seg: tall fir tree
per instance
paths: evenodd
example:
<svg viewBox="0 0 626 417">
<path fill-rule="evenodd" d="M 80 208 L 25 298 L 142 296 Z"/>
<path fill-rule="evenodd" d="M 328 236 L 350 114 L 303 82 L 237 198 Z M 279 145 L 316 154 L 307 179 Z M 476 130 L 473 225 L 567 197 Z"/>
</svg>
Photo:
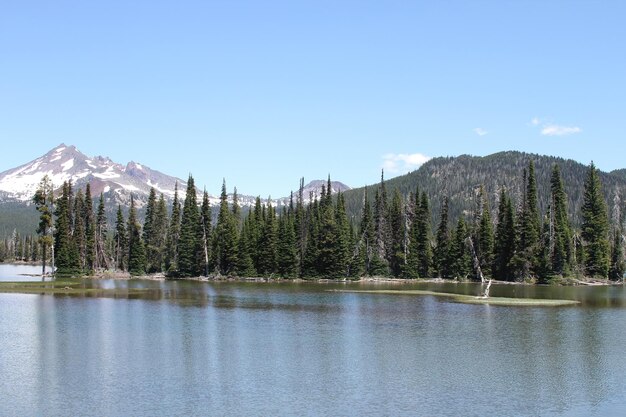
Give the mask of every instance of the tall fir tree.
<svg viewBox="0 0 626 417">
<path fill-rule="evenodd" d="M 407 278 L 416 278 L 420 277 L 419 270 L 419 251 L 418 246 L 419 224 L 421 215 L 420 208 L 420 194 L 418 187 L 415 194 L 410 194 L 409 198 L 412 203 L 408 205 L 412 208 L 412 214 L 410 209 L 408 215 L 410 224 L 409 237 L 409 242 L 407 250 L 406 265 L 404 272 L 404 276 Z"/>
<path fill-rule="evenodd" d="M 145 212 L 143 230 L 143 238 L 146 254 L 146 270 L 148 273 L 159 272 L 161 268 L 158 253 L 159 249 L 157 245 L 157 233 L 155 225 L 155 219 L 157 208 L 156 191 L 153 186 L 150 189 Z"/>
<path fill-rule="evenodd" d="M 469 231 L 462 215 L 458 220 L 456 228 L 452 235 L 449 253 L 449 263 L 451 271 L 450 272 L 451 276 L 457 279 L 465 280 L 471 272 L 472 268 L 472 260 L 466 244 L 466 241 L 469 236 Z"/>
<path fill-rule="evenodd" d="M 251 224 L 253 221 L 253 214 L 251 211 L 244 221 L 238 243 L 238 256 L 236 268 L 238 276 L 245 277 L 252 277 L 257 275 L 253 260 L 251 256 L 254 238 L 251 229 Z"/>
<path fill-rule="evenodd" d="M 489 203 L 483 186 L 481 186 L 479 198 L 481 199 L 481 205 L 480 216 L 478 226 L 478 233 L 476 241 L 478 244 L 476 245 L 477 255 L 480 267 L 484 275 L 491 276 L 491 266 L 493 262 L 494 239 L 493 228 Z"/>
<path fill-rule="evenodd" d="M 127 229 L 128 243 L 128 270 L 131 275 L 136 276 L 144 275 L 146 262 L 144 242 L 141 237 L 141 227 L 138 221 L 136 211 L 133 195 L 131 194 Z"/>
<path fill-rule="evenodd" d="M 213 250 L 214 260 L 216 268 L 221 275 L 233 275 L 236 271 L 236 266 L 238 262 L 238 233 L 236 221 L 228 206 L 228 201 L 225 181 L 223 181 L 220 199 L 220 208 L 217 222 L 215 230 Z"/>
<path fill-rule="evenodd" d="M 275 211 L 269 198 L 266 207 L 266 214 L 264 217 L 264 223 L 261 230 L 261 234 L 259 244 L 259 267 L 258 272 L 263 276 L 270 276 L 275 273 L 277 268 L 278 242 L 278 230 Z"/>
<path fill-rule="evenodd" d="M 551 197 L 549 211 L 548 228 L 549 240 L 548 244 L 550 269 L 552 274 L 561 275 L 566 273 L 570 270 L 572 259 L 572 249 L 571 245 L 572 237 L 571 229 L 569 224 L 567 210 L 567 197 L 565 193 L 559 166 L 555 164 L 552 170 L 550 185 L 551 191 Z"/>
<path fill-rule="evenodd" d="M 492 270 L 493 279 L 511 281 L 513 277 L 511 266 L 511 262 L 515 252 L 516 235 L 515 228 L 515 221 L 512 203 L 503 188 L 499 197 L 498 220 L 496 228 L 494 248 L 494 256 Z"/>
<path fill-rule="evenodd" d="M 376 261 L 375 258 L 378 254 L 376 244 L 375 228 L 370 203 L 368 197 L 368 190 L 366 186 L 364 191 L 363 202 L 360 225 L 359 226 L 359 235 L 360 237 L 358 243 L 359 247 L 358 252 L 363 258 L 363 273 L 366 275 L 372 275 L 372 271 L 377 269 L 375 265 Z"/>
<path fill-rule="evenodd" d="M 584 242 L 586 275 L 607 278 L 609 267 L 608 219 L 607 205 L 602 192 L 602 188 L 598 172 L 592 161 L 585 181 L 582 212 L 582 237 Z"/>
<path fill-rule="evenodd" d="M 624 275 L 626 267 L 624 263 L 624 253 L 622 240 L 623 240 L 622 234 L 620 229 L 616 228 L 614 232 L 612 248 L 611 249 L 611 256 L 609 272 L 609 279 L 615 281 L 624 280 Z"/>
<path fill-rule="evenodd" d="M 297 272 L 298 276 L 302 276 L 302 272 L 305 246 L 307 229 L 307 225 L 305 220 L 304 197 L 304 178 L 301 178 L 300 181 L 298 193 L 296 199 L 295 211 L 294 226 L 296 236 L 297 258 L 298 265 L 297 266 Z"/>
<path fill-rule="evenodd" d="M 304 254 L 304 258 L 302 262 L 302 275 L 306 277 L 315 277 L 319 275 L 318 267 L 320 226 L 320 205 L 318 199 L 314 198 L 312 203 L 307 206 L 306 215 L 308 227 L 305 244 Z"/>
<path fill-rule="evenodd" d="M 390 269 L 393 276 L 397 277 L 401 276 L 405 268 L 406 259 L 405 256 L 405 230 L 404 207 L 401 195 L 397 188 L 393 194 L 392 200 L 388 214 L 388 221 L 391 238 L 390 241 L 391 243 L 388 254 Z"/>
<path fill-rule="evenodd" d="M 388 253 L 390 252 L 390 236 L 388 220 L 388 205 L 386 188 L 384 180 L 384 170 L 381 174 L 381 179 L 380 184 L 375 193 L 374 206 L 375 248 L 376 253 L 374 258 L 376 261 L 371 264 L 372 269 L 371 271 L 372 275 L 387 275 L 389 271 Z"/>
<path fill-rule="evenodd" d="M 92 274 L 95 268 L 96 246 L 96 223 L 93 208 L 93 203 L 90 184 L 88 182 L 85 189 L 85 196 L 83 206 L 83 213 L 85 228 L 85 265 L 84 269 L 87 274 Z"/>
<path fill-rule="evenodd" d="M 103 193 L 101 193 L 99 201 L 96 219 L 95 242 L 95 269 L 100 269 L 102 268 L 109 269 L 109 264 L 105 246 L 108 233 L 107 221 Z"/>
<path fill-rule="evenodd" d="M 202 234 L 201 239 L 201 270 L 204 276 L 208 276 L 210 271 L 211 249 L 212 234 L 211 233 L 211 211 L 208 193 L 207 193 L 206 188 L 203 193 L 203 198 L 200 213 L 201 230 Z"/>
<path fill-rule="evenodd" d="M 200 263 L 198 259 L 199 249 L 202 243 L 198 238 L 202 236 L 200 216 L 196 194 L 195 183 L 193 177 L 189 174 L 182 214 L 179 240 L 177 248 L 178 270 L 178 275 L 182 277 L 198 276 L 200 272 L 198 268 Z"/>
<path fill-rule="evenodd" d="M 349 267 L 350 253 L 352 242 L 352 238 L 350 224 L 347 214 L 345 205 L 345 201 L 343 193 L 339 191 L 336 196 L 335 217 L 335 221 L 337 229 L 337 238 L 336 253 L 334 259 L 334 269 L 338 277 L 344 277 L 348 275 Z"/>
<path fill-rule="evenodd" d="M 178 269 L 178 248 L 181 226 L 181 209 L 178 194 L 178 185 L 176 182 L 175 187 L 174 196 L 173 200 L 169 226 L 167 236 L 165 263 L 166 271 L 168 275 L 175 275 Z"/>
<path fill-rule="evenodd" d="M 114 252 L 116 268 L 122 271 L 125 271 L 127 266 L 128 242 L 127 230 L 126 229 L 124 217 L 122 212 L 121 205 L 118 205 L 118 209 L 116 215 L 116 222 L 114 240 Z"/>
<path fill-rule="evenodd" d="M 277 258 L 277 271 L 282 278 L 295 278 L 297 275 L 297 253 L 295 229 L 293 218 L 286 210 L 284 210 L 279 219 L 278 235 Z"/>
<path fill-rule="evenodd" d="M 53 248 L 53 240 L 52 231 L 53 221 L 54 187 L 52 181 L 46 174 L 40 182 L 33 199 L 36 208 L 40 215 L 37 231 L 39 238 L 39 244 L 41 248 L 42 270 L 42 275 L 46 275 L 46 265 L 48 258 L 48 250 Z"/>
<path fill-rule="evenodd" d="M 425 278 L 429 277 L 432 263 L 431 230 L 430 232 L 431 216 L 429 201 L 427 194 L 422 191 L 418 212 L 417 221 L 418 225 L 416 238 L 417 242 L 418 258 L 418 273 L 420 277 Z"/>
<path fill-rule="evenodd" d="M 434 260 L 436 271 L 439 277 L 444 278 L 450 277 L 450 270 L 448 260 L 449 260 L 450 242 L 450 233 L 448 227 L 448 198 L 444 196 L 441 209 L 441 215 L 436 237 L 436 245 L 434 253 Z"/>
<path fill-rule="evenodd" d="M 74 226 L 72 235 L 72 239 L 76 248 L 78 254 L 80 273 L 83 274 L 85 270 L 86 248 L 86 236 L 84 212 L 84 193 L 79 189 L 76 193 L 74 199 L 74 204 L 73 220 Z"/>
<path fill-rule="evenodd" d="M 265 220 L 263 215 L 264 211 L 264 207 L 262 205 L 260 197 L 258 195 L 255 200 L 255 204 L 253 209 L 248 217 L 249 221 L 249 237 L 245 239 L 248 240 L 248 251 L 253 263 L 255 270 L 259 269 L 260 262 L 259 255 L 260 246 L 261 242 L 260 242 L 263 225 Z"/>
<path fill-rule="evenodd" d="M 64 182 L 61 195 L 57 200 L 55 213 L 56 217 L 55 228 L 55 252 L 56 274 L 61 275 L 77 276 L 81 274 L 80 261 L 76 244 L 73 238 L 73 197 L 72 186 L 71 182 Z"/>
</svg>

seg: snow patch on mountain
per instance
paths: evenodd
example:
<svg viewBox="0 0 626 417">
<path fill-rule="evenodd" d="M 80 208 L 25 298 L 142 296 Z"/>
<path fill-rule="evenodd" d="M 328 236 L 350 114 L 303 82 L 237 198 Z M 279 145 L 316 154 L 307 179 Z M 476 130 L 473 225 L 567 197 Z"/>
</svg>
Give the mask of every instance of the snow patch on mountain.
<svg viewBox="0 0 626 417">
<path fill-rule="evenodd" d="M 116 204 L 129 205 L 131 192 L 139 208 L 143 206 L 152 187 L 170 201 L 173 197 L 176 183 L 178 187 L 179 200 L 183 200 L 187 183 L 182 180 L 162 173 L 142 164 L 130 161 L 127 165 L 118 164 L 107 157 L 99 156 L 89 157 L 81 153 L 76 147 L 61 144 L 44 155 L 24 165 L 0 173 L 0 202 L 17 200 L 27 203 L 31 201 L 42 179 L 47 175 L 58 192 L 65 181 L 71 181 L 75 189 L 83 189 L 89 182 L 92 196 L 96 197 L 101 193 L 105 194 L 105 199 L 109 205 Z M 303 187 L 302 194 L 304 205 L 320 196 L 322 187 L 327 185 L 326 181 L 318 180 L 309 183 Z M 242 207 L 253 207 L 257 197 L 238 194 L 238 204 Z M 271 200 L 272 206 L 283 206 L 290 204 L 290 196 Z M 331 193 L 351 189 L 344 184 L 334 181 L 331 185 Z M 218 196 L 209 196 L 210 206 L 217 207 L 221 203 Z M 293 202 L 297 202 L 298 191 L 293 191 Z M 228 194 L 229 205 L 233 203 L 233 194 Z M 202 191 L 197 189 L 199 202 L 202 198 Z M 268 199 L 261 199 L 262 204 L 266 204 Z"/>
<path fill-rule="evenodd" d="M 66 171 L 70 169 L 74 166 L 74 160 L 73 158 L 61 164 L 62 166 L 62 170 L 65 171 Z"/>
</svg>

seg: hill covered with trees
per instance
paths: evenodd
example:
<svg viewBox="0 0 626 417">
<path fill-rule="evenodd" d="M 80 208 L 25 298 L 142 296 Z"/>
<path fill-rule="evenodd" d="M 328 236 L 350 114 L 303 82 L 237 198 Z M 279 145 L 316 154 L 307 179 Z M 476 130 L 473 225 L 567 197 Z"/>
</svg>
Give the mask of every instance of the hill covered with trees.
<svg viewBox="0 0 626 417">
<path fill-rule="evenodd" d="M 163 273 L 175 278 L 201 275 L 344 278 L 366 276 L 388 276 L 410 278 L 438 277 L 475 280 L 487 276 L 507 280 L 530 280 L 545 282 L 556 276 L 595 276 L 619 279 L 623 276 L 624 196 L 626 185 L 622 170 L 607 174 L 571 160 L 514 152 L 505 152 L 484 157 L 463 156 L 433 159 L 414 172 L 367 187 L 333 194 L 336 188 L 329 178 L 319 196 L 308 192 L 302 180 L 299 192 L 280 205 L 258 198 L 248 211 L 241 208 L 236 191 L 228 195 L 224 183 L 219 201 L 213 203 L 206 193 L 200 198 L 191 175 L 184 191 L 176 189 L 172 201 L 152 188 L 140 212 L 131 194 L 129 209 L 118 204 L 114 217 L 107 211 L 104 194 L 92 197 L 89 184 L 84 188 L 65 182 L 59 194 L 43 181 L 29 207 L 29 216 L 39 235 L 8 233 L 0 243 L 0 259 L 51 260 L 53 254 L 60 272 L 78 276 L 105 269 L 124 270 L 132 274 Z M 3 217 L 14 216 L 12 211 L 3 211 Z"/>
<path fill-rule="evenodd" d="M 333 195 L 330 177 L 320 196 L 308 203 L 303 194 L 303 180 L 299 192 L 282 208 L 257 198 L 254 208 L 244 215 L 235 194 L 230 205 L 224 182 L 215 221 L 211 217 L 211 205 L 207 194 L 198 202 L 193 176 L 189 176 L 184 198 L 176 191 L 171 207 L 151 188 L 143 223 L 138 217 L 133 201 L 127 216 L 118 208 L 115 225 L 107 225 L 102 194 L 96 210 L 92 205 L 89 187 L 75 191 L 71 183 L 64 183 L 62 194 L 52 207 L 52 192 L 43 180 L 34 202 L 40 214 L 39 245 L 44 258 L 54 250 L 58 273 L 73 275 L 90 274 L 95 270 L 116 268 L 137 276 L 150 272 L 162 272 L 173 278 L 206 275 L 221 276 L 303 278 L 342 278 L 380 276 L 482 280 L 486 277 L 511 281 L 547 282 L 556 277 L 569 276 L 622 279 L 624 274 L 622 184 L 617 176 L 600 173 L 593 164 L 587 167 L 572 162 L 517 153 L 505 153 L 496 158 L 441 158 L 406 176 L 380 182 L 377 186 Z M 614 195 L 612 211 L 607 207 L 607 195 Z M 23 246 L 34 252 L 32 240 Z M 349 214 L 347 200 L 353 213 Z"/>
<path fill-rule="evenodd" d="M 514 151 L 506 151 L 483 157 L 463 155 L 456 157 L 441 157 L 432 159 L 411 173 L 386 180 L 385 185 L 390 194 L 397 189 L 405 198 L 418 187 L 430 197 L 432 210 L 432 225 L 436 224 L 444 196 L 448 201 L 450 221 L 456 221 L 462 213 L 471 217 L 475 209 L 480 187 L 483 186 L 491 207 L 497 207 L 502 188 L 512 197 L 514 205 L 519 202 L 523 193 L 523 183 L 522 172 L 531 160 L 535 164 L 538 192 L 538 208 L 541 213 L 545 213 L 550 201 L 550 180 L 552 169 L 555 164 L 559 165 L 567 198 L 568 217 L 573 226 L 580 226 L 584 179 L 589 167 L 575 161 L 556 157 L 531 154 Z M 611 219 L 618 214 L 621 218 L 622 224 L 626 197 L 626 170 L 618 170 L 611 173 L 598 172 L 605 198 L 609 207 Z M 347 211 L 352 218 L 357 217 L 362 203 L 364 188 L 354 188 L 344 194 Z M 380 185 L 370 185 L 369 190 L 371 195 Z"/>
</svg>

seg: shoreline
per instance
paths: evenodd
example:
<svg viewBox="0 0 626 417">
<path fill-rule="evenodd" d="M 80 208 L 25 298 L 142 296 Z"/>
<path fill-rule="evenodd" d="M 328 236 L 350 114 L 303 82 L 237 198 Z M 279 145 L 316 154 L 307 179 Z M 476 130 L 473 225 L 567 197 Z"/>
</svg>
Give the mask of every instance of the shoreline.
<svg viewBox="0 0 626 417">
<path fill-rule="evenodd" d="M 88 279 L 101 280 L 106 279 L 123 280 L 180 281 L 215 282 L 239 282 L 262 283 L 343 283 L 373 283 L 407 285 L 419 283 L 458 284 L 481 284 L 477 281 L 436 278 L 422 278 L 410 279 L 379 276 L 354 278 L 293 278 L 271 277 L 206 276 L 186 277 L 167 277 L 164 273 L 159 273 L 131 276 L 128 272 L 110 271 L 101 271 L 93 275 L 70 277 L 60 276 L 56 279 Z M 492 284 L 499 285 L 534 286 L 613 286 L 624 285 L 626 281 L 613 281 L 606 279 L 591 278 L 557 277 L 551 282 L 544 284 L 540 284 L 530 281 L 508 281 L 492 280 Z M 19 274 L 20 276 L 39 277 L 51 282 L 53 276 L 49 273 L 44 276 L 40 274 Z M 34 266 L 38 263 L 28 262 L 9 262 L 1 264 L 12 265 L 29 265 Z"/>
</svg>

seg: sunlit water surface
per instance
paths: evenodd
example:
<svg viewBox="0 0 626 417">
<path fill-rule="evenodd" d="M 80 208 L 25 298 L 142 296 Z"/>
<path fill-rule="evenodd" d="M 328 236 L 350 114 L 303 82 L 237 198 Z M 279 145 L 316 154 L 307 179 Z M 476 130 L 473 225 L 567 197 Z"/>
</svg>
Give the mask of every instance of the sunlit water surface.
<svg viewBox="0 0 626 417">
<path fill-rule="evenodd" d="M 415 288 L 473 294 L 481 290 L 473 284 L 422 284 L 397 286 L 366 284 L 298 284 L 119 281 L 85 281 L 84 285 L 111 288 L 151 288 L 151 292 L 137 299 L 8 294 L 0 294 L 0 416 L 79 415 L 151 416 L 155 415 L 328 416 L 410 416 L 565 415 L 626 416 L 626 295 L 624 287 L 580 288 L 551 288 L 508 286 L 492 286 L 492 295 L 571 298 L 583 301 L 580 306 L 555 308 L 501 307 L 459 304 L 431 296 L 407 296 L 329 292 L 328 289 Z"/>
</svg>

